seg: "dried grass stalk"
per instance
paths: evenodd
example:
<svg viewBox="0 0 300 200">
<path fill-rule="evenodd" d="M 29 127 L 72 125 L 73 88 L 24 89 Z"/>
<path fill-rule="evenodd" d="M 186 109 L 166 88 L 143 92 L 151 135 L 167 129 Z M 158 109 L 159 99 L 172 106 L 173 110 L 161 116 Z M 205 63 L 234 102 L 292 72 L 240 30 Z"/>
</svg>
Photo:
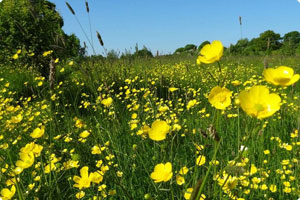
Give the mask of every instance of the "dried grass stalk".
<svg viewBox="0 0 300 200">
<path fill-rule="evenodd" d="M 75 14 L 75 12 L 71 6 L 67 1 L 66 4 L 69 9 L 74 16 Z"/>
<path fill-rule="evenodd" d="M 89 6 L 87 1 L 85 2 L 87 13 L 89 13 Z"/>
<path fill-rule="evenodd" d="M 101 36 L 98 31 L 96 31 L 98 40 L 99 40 L 101 46 L 104 46 L 104 43 L 101 37 Z"/>
</svg>

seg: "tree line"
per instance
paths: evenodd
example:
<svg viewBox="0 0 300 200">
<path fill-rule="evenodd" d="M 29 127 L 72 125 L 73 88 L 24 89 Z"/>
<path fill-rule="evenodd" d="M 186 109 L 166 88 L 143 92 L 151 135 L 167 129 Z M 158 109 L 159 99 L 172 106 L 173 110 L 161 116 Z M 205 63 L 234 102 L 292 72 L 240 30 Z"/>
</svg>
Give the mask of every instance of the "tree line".
<svg viewBox="0 0 300 200">
<path fill-rule="evenodd" d="M 231 44 L 229 47 L 225 48 L 225 54 L 234 55 L 271 55 L 269 54 L 278 55 L 278 54 L 285 55 L 291 55 L 300 54 L 300 33 L 297 31 L 292 31 L 287 33 L 282 36 L 278 33 L 276 33 L 272 30 L 267 30 L 260 34 L 259 37 L 250 40 L 246 38 L 241 39 L 236 42 L 236 44 Z M 183 54 L 181 53 L 197 54 L 200 50 L 205 44 L 209 44 L 209 41 L 203 41 L 198 47 L 193 44 L 188 44 L 184 47 L 179 48 L 175 50 L 174 54 Z"/>
</svg>

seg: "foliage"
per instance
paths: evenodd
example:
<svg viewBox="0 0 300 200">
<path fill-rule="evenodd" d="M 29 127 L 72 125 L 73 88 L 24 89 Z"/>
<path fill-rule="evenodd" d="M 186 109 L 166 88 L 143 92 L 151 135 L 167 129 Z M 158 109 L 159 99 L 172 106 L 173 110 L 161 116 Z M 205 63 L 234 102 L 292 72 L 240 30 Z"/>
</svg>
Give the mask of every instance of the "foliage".
<svg viewBox="0 0 300 200">
<path fill-rule="evenodd" d="M 193 44 L 188 44 L 184 47 L 182 47 L 175 50 L 174 54 L 183 54 L 181 53 L 185 54 L 189 54 L 192 55 L 196 54 L 197 50 L 197 46 Z"/>
<path fill-rule="evenodd" d="M 152 58 L 153 56 L 152 52 L 144 46 L 143 49 L 139 50 L 135 50 L 137 51 L 132 55 L 135 57 L 139 57 Z"/>
<path fill-rule="evenodd" d="M 84 55 L 84 51 L 80 46 L 79 39 L 74 34 L 70 35 L 67 35 L 63 32 L 62 27 L 64 23 L 59 13 L 55 10 L 56 5 L 46 0 L 2 0 L 0 8 L 0 56 L 0 61 L 2 62 L 11 60 L 13 56 L 19 48 L 22 52 L 22 56 L 17 60 L 25 65 L 39 67 L 45 76 L 47 73 L 47 68 L 50 57 L 45 58 L 42 54 L 46 51 L 54 50 L 52 56 L 55 58 L 63 59 L 72 56 Z M 31 56 L 23 56 L 26 54 Z"/>
<path fill-rule="evenodd" d="M 236 55 L 256 55 L 275 54 L 292 55 L 300 53 L 299 48 L 300 50 L 300 34 L 298 31 L 294 31 L 286 33 L 282 38 L 279 33 L 275 33 L 273 30 L 268 30 L 260 34 L 258 38 L 254 38 L 250 40 L 246 38 L 241 39 L 237 41 L 236 45 L 230 45 L 227 54 Z"/>
</svg>

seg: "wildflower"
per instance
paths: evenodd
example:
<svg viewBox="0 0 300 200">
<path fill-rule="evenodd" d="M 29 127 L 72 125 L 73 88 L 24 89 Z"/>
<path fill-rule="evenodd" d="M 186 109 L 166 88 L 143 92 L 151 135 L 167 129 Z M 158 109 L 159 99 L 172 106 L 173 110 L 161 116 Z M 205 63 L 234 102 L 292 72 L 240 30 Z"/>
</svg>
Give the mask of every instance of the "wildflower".
<svg viewBox="0 0 300 200">
<path fill-rule="evenodd" d="M 200 54 L 197 59 L 197 64 L 205 63 L 206 64 L 215 63 L 213 62 L 219 61 L 223 54 L 223 46 L 221 42 L 222 41 L 215 40 L 217 41 L 213 41 L 211 44 L 207 44 L 200 50 Z"/>
<path fill-rule="evenodd" d="M 91 151 L 92 149 L 91 154 L 101 154 L 104 149 L 105 151 L 105 147 L 101 147 L 100 149 L 100 145 L 94 145 L 91 149 Z"/>
<path fill-rule="evenodd" d="M 86 166 L 81 168 L 80 173 L 81 177 L 77 176 L 75 176 L 74 175 L 73 180 L 75 183 L 73 186 L 78 188 L 80 189 L 85 188 L 89 188 L 91 183 L 92 177 L 89 175 L 88 170 L 88 166 Z"/>
<path fill-rule="evenodd" d="M 33 138 L 39 138 L 43 136 L 45 131 L 45 127 L 43 126 L 40 128 L 38 128 L 34 129 L 34 131 L 29 135 Z"/>
<path fill-rule="evenodd" d="M 16 163 L 16 166 L 21 168 L 24 169 L 28 168 L 32 166 L 34 162 L 34 156 L 33 152 L 25 153 L 20 152 L 20 161 L 19 159 Z"/>
<path fill-rule="evenodd" d="M 254 86 L 248 91 L 242 91 L 239 95 L 240 105 L 242 108 L 248 115 L 256 117 L 259 119 L 265 118 L 270 116 L 280 109 L 280 105 L 281 99 L 278 94 L 272 93 L 270 95 L 268 88 L 264 86 Z"/>
<path fill-rule="evenodd" d="M 18 114 L 17 116 L 12 116 L 11 120 L 13 124 L 14 123 L 18 123 L 21 122 L 23 118 L 22 114 Z"/>
<path fill-rule="evenodd" d="M 285 66 L 280 66 L 276 68 L 269 68 L 264 70 L 263 74 L 266 81 L 276 86 L 278 85 L 283 86 L 288 86 L 293 84 L 299 80 L 300 76 L 299 74 L 294 74 L 294 70 L 292 68 Z"/>
<path fill-rule="evenodd" d="M 41 151 L 43 150 L 43 146 L 36 144 L 33 142 L 31 143 L 29 143 L 24 146 L 26 147 L 22 147 L 20 150 L 21 153 L 29 154 L 27 153 L 33 152 L 35 156 L 36 157 L 40 156 Z"/>
<path fill-rule="evenodd" d="M 277 186 L 273 184 L 272 185 L 271 184 L 269 188 L 272 193 L 273 191 L 273 193 L 277 191 Z"/>
<path fill-rule="evenodd" d="M 185 180 L 183 176 L 177 175 L 176 178 L 176 183 L 179 185 L 181 185 L 185 183 Z"/>
<path fill-rule="evenodd" d="M 172 164 L 169 162 L 165 163 L 167 164 L 161 163 L 156 165 L 153 172 L 151 173 L 151 177 L 154 181 L 155 183 L 164 181 L 165 182 L 169 181 L 172 177 L 173 174 L 172 169 Z"/>
<path fill-rule="evenodd" d="M 102 182 L 103 178 L 103 172 L 97 171 L 95 172 L 94 172 L 90 174 L 91 180 L 93 182 L 97 184 L 100 184 L 98 183 Z"/>
<path fill-rule="evenodd" d="M 184 198 L 187 200 L 189 200 L 193 191 L 193 188 L 188 188 L 184 194 Z"/>
<path fill-rule="evenodd" d="M 83 191 L 79 191 L 81 192 L 76 193 L 76 198 L 79 199 L 83 198 L 85 196 L 85 192 Z"/>
<path fill-rule="evenodd" d="M 188 110 L 192 107 L 193 107 L 197 104 L 197 100 L 193 99 L 195 100 L 190 100 L 187 105 L 187 110 Z"/>
<path fill-rule="evenodd" d="M 47 51 L 43 53 L 43 57 L 45 57 L 51 54 L 52 54 L 53 51 L 51 50 L 49 51 Z"/>
<path fill-rule="evenodd" d="M 190 170 L 185 166 L 181 168 L 179 172 L 179 174 L 183 175 L 188 174 L 186 173 Z"/>
<path fill-rule="evenodd" d="M 203 155 L 201 155 L 197 157 L 196 162 L 197 165 L 200 166 L 204 164 L 205 164 L 206 160 L 206 157 Z"/>
<path fill-rule="evenodd" d="M 87 138 L 90 134 L 90 132 L 86 130 L 82 131 L 84 132 L 81 132 L 79 136 L 82 138 Z"/>
<path fill-rule="evenodd" d="M 83 120 L 77 119 L 76 119 L 75 123 L 75 127 L 80 128 L 82 128 L 84 124 L 82 121 Z"/>
<path fill-rule="evenodd" d="M 187 188 L 186 192 L 184 194 L 184 198 L 187 200 L 189 200 L 191 197 L 192 191 L 193 193 L 193 188 Z M 199 200 L 203 200 L 207 197 L 203 194 L 202 195 L 201 193 L 200 198 Z"/>
<path fill-rule="evenodd" d="M 11 199 L 14 195 L 16 191 L 15 185 L 13 185 L 10 190 L 7 188 L 2 189 L 1 191 L 1 195 L 0 199 L 7 200 Z"/>
<path fill-rule="evenodd" d="M 19 58 L 17 57 L 19 57 L 17 53 L 12 56 L 12 58 L 15 60 Z"/>
<path fill-rule="evenodd" d="M 208 97 L 208 99 L 211 105 L 215 107 L 216 109 L 220 109 L 223 110 L 231 104 L 231 98 L 232 92 L 226 88 L 222 88 L 218 86 L 215 86 L 211 91 Z"/>
<path fill-rule="evenodd" d="M 156 141 L 160 141 L 165 139 L 166 138 L 166 134 L 169 132 L 170 128 L 170 126 L 164 121 L 157 120 L 153 122 L 151 128 L 148 133 L 149 134 L 149 138 Z"/>
<path fill-rule="evenodd" d="M 240 81 L 236 80 L 232 81 L 231 80 L 231 84 L 235 86 L 238 86 L 242 83 Z"/>
<path fill-rule="evenodd" d="M 101 103 L 102 104 L 107 107 L 108 107 L 112 104 L 113 100 L 110 96 L 109 98 L 105 99 L 102 100 Z"/>
<path fill-rule="evenodd" d="M 264 154 L 266 155 L 270 154 L 270 150 L 264 150 Z"/>
<path fill-rule="evenodd" d="M 167 90 L 169 90 L 169 92 L 174 92 L 178 90 L 179 90 L 179 88 L 171 87 Z"/>
<path fill-rule="evenodd" d="M 79 161 L 69 160 L 68 161 L 63 163 L 63 165 L 66 171 L 67 170 L 73 168 L 78 168 L 79 167 L 78 162 L 79 164 Z"/>
</svg>

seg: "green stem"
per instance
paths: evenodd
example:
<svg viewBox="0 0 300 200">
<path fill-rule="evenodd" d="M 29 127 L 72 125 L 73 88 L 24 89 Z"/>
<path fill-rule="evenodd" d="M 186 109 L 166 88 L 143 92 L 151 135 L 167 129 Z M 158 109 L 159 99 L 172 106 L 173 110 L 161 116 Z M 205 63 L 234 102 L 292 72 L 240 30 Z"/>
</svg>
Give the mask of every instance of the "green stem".
<svg viewBox="0 0 300 200">
<path fill-rule="evenodd" d="M 222 73 L 222 69 L 220 64 L 219 61 L 217 63 L 219 71 L 218 84 L 220 86 L 221 77 Z"/>
<path fill-rule="evenodd" d="M 209 167 L 202 183 L 198 192 L 197 197 L 196 195 L 196 200 L 200 199 L 204 186 L 207 180 L 208 176 L 210 173 L 210 172 L 212 165 L 209 165 Z M 221 140 L 217 143 L 217 146 L 213 156 L 212 160 L 215 160 L 216 156 L 217 153 L 220 146 Z"/>
</svg>

